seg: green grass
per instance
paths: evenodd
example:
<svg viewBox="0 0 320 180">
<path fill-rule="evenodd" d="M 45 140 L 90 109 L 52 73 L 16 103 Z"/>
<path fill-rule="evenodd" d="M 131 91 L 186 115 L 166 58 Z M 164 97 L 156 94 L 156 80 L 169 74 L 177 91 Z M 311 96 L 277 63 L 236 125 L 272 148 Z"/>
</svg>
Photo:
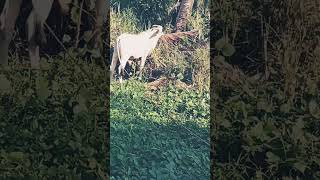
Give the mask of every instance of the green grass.
<svg viewBox="0 0 320 180">
<path fill-rule="evenodd" d="M 110 140 L 111 144 L 111 179 L 209 179 L 210 168 L 209 165 L 210 160 L 209 153 L 209 96 L 208 92 L 200 93 L 196 91 L 190 90 L 177 89 L 173 87 L 168 87 L 161 91 L 152 93 L 147 90 L 142 82 L 131 80 L 125 82 L 121 88 L 116 82 L 111 87 L 112 94 L 111 99 L 111 135 Z"/>
</svg>

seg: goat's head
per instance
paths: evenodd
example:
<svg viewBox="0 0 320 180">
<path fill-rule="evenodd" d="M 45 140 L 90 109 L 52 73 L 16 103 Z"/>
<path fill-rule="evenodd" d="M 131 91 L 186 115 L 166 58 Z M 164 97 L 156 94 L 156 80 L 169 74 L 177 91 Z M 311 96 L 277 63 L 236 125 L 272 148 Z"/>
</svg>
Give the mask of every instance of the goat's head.
<svg viewBox="0 0 320 180">
<path fill-rule="evenodd" d="M 163 28 L 161 25 L 153 25 L 151 29 L 152 34 L 151 35 L 149 38 L 150 39 L 157 36 L 158 37 L 162 36 L 163 34 L 163 30 L 162 32 Z"/>
</svg>

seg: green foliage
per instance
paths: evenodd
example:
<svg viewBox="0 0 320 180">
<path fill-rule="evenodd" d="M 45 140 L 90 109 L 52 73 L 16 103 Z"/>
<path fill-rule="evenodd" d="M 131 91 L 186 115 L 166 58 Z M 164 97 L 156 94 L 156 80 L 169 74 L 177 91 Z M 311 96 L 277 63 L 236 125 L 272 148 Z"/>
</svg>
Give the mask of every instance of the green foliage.
<svg viewBox="0 0 320 180">
<path fill-rule="evenodd" d="M 107 90 L 109 85 L 105 78 L 107 75 L 104 69 L 94 64 L 80 63 L 77 65 L 72 61 L 64 61 L 56 58 L 55 61 L 46 63 L 48 69 L 39 71 L 31 71 L 27 69 L 11 69 L 1 72 L 1 84 L 2 90 L 7 90 L 10 86 L 10 91 L 1 91 L 0 104 L 0 179 L 20 178 L 25 179 L 62 179 L 66 178 L 77 179 L 75 178 L 96 179 L 101 178 L 107 174 L 108 170 L 107 164 L 108 158 L 107 150 L 108 146 L 108 139 L 106 139 L 106 131 L 107 125 L 104 118 L 107 116 L 106 101 L 106 97 L 100 89 Z M 80 66 L 87 72 L 86 74 L 77 67 Z M 79 110 L 74 113 L 74 108 L 80 106 Z"/>
<path fill-rule="evenodd" d="M 124 179 L 128 178 L 137 179 L 208 179 L 210 170 L 209 165 L 209 96 L 208 92 L 202 93 L 170 87 L 164 89 L 154 94 L 145 89 L 144 83 L 133 80 L 125 82 L 121 88 L 117 83 L 112 84 L 111 89 L 113 93 L 111 99 L 111 167 L 111 179 Z"/>
<path fill-rule="evenodd" d="M 223 39 L 218 40 L 221 36 L 230 38 L 230 42 L 238 42 L 237 49 L 238 56 L 234 55 L 233 65 L 228 63 L 232 56 L 225 62 L 225 57 L 217 53 L 213 63 L 214 67 L 212 87 L 214 92 L 212 114 L 214 114 L 212 130 L 214 149 L 213 174 L 215 179 L 320 179 L 319 170 L 320 166 L 319 159 L 320 146 L 319 141 L 319 117 L 320 112 L 319 103 L 319 64 L 319 53 L 315 49 L 319 47 L 319 40 L 316 36 L 319 20 L 319 15 L 314 8 L 314 1 L 286 1 L 270 1 L 270 4 L 263 4 L 259 1 L 245 1 L 240 3 L 236 1 L 214 1 L 213 8 L 214 15 L 212 24 L 218 24 L 222 26 L 217 31 L 215 48 L 221 51 L 226 43 Z M 264 67 L 260 69 L 248 70 L 247 66 Z M 241 50 L 248 49 L 252 54 L 241 52 Z M 261 43 L 267 40 L 267 49 Z M 251 62 L 241 67 L 245 60 Z M 261 25 L 265 22 L 263 32 Z M 241 59 L 241 55 L 248 56 Z M 308 56 L 305 52 L 311 52 Z"/>
<path fill-rule="evenodd" d="M 169 9 L 174 5 L 176 1 L 174 0 L 134 0 L 136 1 L 128 0 L 111 0 L 111 7 L 115 9 L 120 7 L 121 11 L 129 8 L 133 10 L 135 16 L 139 18 L 140 23 L 147 24 L 150 22 L 153 24 L 161 24 L 165 23 L 166 19 L 166 18 L 169 14 Z"/>
</svg>

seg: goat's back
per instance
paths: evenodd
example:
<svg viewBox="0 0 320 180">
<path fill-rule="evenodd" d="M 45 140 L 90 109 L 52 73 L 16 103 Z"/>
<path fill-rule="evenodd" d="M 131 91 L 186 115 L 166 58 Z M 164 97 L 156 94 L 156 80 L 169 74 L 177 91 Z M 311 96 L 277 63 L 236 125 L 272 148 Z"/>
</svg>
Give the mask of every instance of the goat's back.
<svg viewBox="0 0 320 180">
<path fill-rule="evenodd" d="M 135 58 L 139 58 L 143 56 L 147 56 L 150 52 L 152 48 L 150 39 L 148 39 L 148 36 L 143 35 L 145 34 L 130 34 L 126 33 L 121 35 L 117 38 L 117 46 L 119 49 L 119 53 L 121 58 L 130 58 L 131 56 Z"/>
</svg>

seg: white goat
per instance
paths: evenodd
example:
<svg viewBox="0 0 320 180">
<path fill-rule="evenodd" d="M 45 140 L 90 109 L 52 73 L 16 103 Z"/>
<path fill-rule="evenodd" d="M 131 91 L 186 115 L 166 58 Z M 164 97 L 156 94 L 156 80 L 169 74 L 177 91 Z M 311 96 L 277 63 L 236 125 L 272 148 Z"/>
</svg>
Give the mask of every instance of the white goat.
<svg viewBox="0 0 320 180">
<path fill-rule="evenodd" d="M 118 71 L 120 75 L 120 83 L 122 83 L 122 78 L 124 69 L 130 57 L 137 58 L 141 58 L 141 61 L 139 71 L 139 79 L 141 79 L 143 69 L 147 56 L 151 54 L 152 51 L 156 46 L 159 39 L 163 34 L 162 29 L 164 28 L 159 25 L 153 25 L 152 28 L 138 34 L 131 34 L 125 33 L 120 35 L 116 40 L 113 53 L 112 62 L 110 68 L 111 79 L 112 79 L 117 62 L 120 61 L 120 65 L 119 66 Z"/>
</svg>

